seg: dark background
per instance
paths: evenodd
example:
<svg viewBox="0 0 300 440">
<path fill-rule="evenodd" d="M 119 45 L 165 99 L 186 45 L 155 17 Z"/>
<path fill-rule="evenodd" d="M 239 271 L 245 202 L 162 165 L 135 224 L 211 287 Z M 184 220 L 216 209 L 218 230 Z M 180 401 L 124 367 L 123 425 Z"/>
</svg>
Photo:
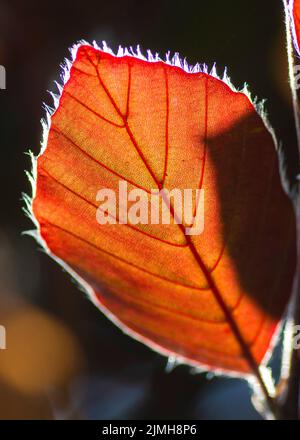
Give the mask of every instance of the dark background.
<svg viewBox="0 0 300 440">
<path fill-rule="evenodd" d="M 124 335 L 93 306 L 58 265 L 41 252 L 33 239 L 20 233 L 33 227 L 22 211 L 21 192 L 30 193 L 30 186 L 24 172 L 30 169 L 30 159 L 25 154 L 29 149 L 38 154 L 41 137 L 40 119 L 45 116 L 43 102 L 51 106 L 52 102 L 47 90 L 55 91 L 54 80 L 59 80 L 61 63 L 69 54 L 68 48 L 80 39 L 106 41 L 111 48 L 140 44 L 143 50 L 149 49 L 162 55 L 167 51 L 178 52 L 191 63 L 206 62 L 210 67 L 216 60 L 220 74 L 226 65 L 233 84 L 240 88 L 247 81 L 254 96 L 267 99 L 266 107 L 279 138 L 283 141 L 289 178 L 292 183 L 297 170 L 297 159 L 287 74 L 283 15 L 280 0 L 250 0 L 144 1 L 138 0 L 110 1 L 21 1 L 0 1 L 0 64 L 6 67 L 7 90 L 0 90 L 1 201 L 0 230 L 0 323 L 7 328 L 7 350 L 0 350 L 0 418 L 97 418 L 170 418 L 193 419 L 260 418 L 250 406 L 247 386 L 238 380 L 213 378 L 202 374 L 195 374 L 185 365 L 166 373 L 166 359 Z"/>
</svg>

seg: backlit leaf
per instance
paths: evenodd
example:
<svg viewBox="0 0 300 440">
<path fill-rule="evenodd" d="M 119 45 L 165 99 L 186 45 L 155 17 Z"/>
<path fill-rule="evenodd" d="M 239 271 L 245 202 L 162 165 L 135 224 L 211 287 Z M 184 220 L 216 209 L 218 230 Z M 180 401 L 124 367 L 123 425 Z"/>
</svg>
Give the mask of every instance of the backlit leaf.
<svg viewBox="0 0 300 440">
<path fill-rule="evenodd" d="M 212 370 L 251 375 L 265 357 L 289 297 L 295 264 L 295 222 L 292 206 L 281 185 L 277 154 L 271 133 L 245 93 L 236 92 L 227 82 L 194 68 L 193 73 L 175 57 L 173 62 L 165 63 L 149 55 L 150 61 L 120 53 L 118 57 L 87 45 L 80 45 L 56 110 L 52 116 L 45 147 L 37 161 L 36 187 L 32 207 L 41 237 L 50 252 L 81 278 L 95 304 L 126 332 L 163 354 L 174 356 L 185 362 Z M 184 225 L 126 224 L 100 225 L 96 219 L 98 190 L 102 188 L 118 190 L 119 180 L 128 182 L 128 191 L 137 188 L 149 191 L 156 188 L 204 189 L 204 231 L 199 235 L 186 235 Z"/>
</svg>

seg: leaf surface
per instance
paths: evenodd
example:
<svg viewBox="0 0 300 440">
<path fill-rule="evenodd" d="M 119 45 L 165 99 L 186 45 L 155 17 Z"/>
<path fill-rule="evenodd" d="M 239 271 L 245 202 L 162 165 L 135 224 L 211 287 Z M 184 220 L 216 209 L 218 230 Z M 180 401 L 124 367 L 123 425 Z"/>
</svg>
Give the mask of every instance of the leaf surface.
<svg viewBox="0 0 300 440">
<path fill-rule="evenodd" d="M 116 56 L 82 44 L 78 49 L 57 108 L 52 117 L 45 150 L 38 156 L 36 187 L 32 208 L 41 236 L 50 252 L 78 275 L 89 287 L 89 294 L 97 306 L 127 333 L 165 355 L 171 355 L 191 364 L 214 370 L 244 374 L 252 374 L 265 356 L 289 297 L 295 264 L 295 222 L 292 206 L 281 185 L 277 154 L 272 136 L 247 96 L 232 89 L 228 84 L 206 73 L 190 73 L 179 67 L 159 61 L 151 62 L 131 56 Z M 97 203 L 96 194 L 100 188 L 110 188 L 118 192 L 119 180 L 127 181 L 128 190 L 139 188 L 148 192 L 155 188 L 205 189 L 205 228 L 201 235 L 186 235 L 183 225 L 139 225 L 125 224 L 99 225 L 96 220 Z"/>
<path fill-rule="evenodd" d="M 288 3 L 291 14 L 292 20 L 292 30 L 294 38 L 294 45 L 299 55 L 300 53 L 300 49 L 299 51 L 300 45 L 300 0 L 290 0 Z"/>
</svg>

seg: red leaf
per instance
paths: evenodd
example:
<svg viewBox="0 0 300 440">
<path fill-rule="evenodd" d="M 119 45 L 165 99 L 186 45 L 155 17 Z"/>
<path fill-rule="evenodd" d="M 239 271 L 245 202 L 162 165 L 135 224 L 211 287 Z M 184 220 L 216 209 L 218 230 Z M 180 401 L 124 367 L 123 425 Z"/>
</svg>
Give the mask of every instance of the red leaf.
<svg viewBox="0 0 300 440">
<path fill-rule="evenodd" d="M 231 371 L 242 374 L 254 373 L 266 354 L 289 297 L 295 264 L 295 223 L 292 205 L 282 188 L 278 168 L 278 160 L 272 136 L 247 96 L 234 90 L 226 83 L 207 73 L 190 73 L 176 66 L 161 62 L 150 62 L 130 56 L 115 56 L 83 44 L 78 50 L 56 111 L 52 116 L 46 147 L 38 159 L 36 189 L 32 208 L 43 240 L 51 254 L 63 261 L 84 281 L 95 304 L 127 333 L 165 355 L 173 355 L 186 362 L 214 370 Z M 152 188 L 205 189 L 205 227 L 202 235 L 186 235 L 185 225 L 141 225 L 125 224 L 99 225 L 96 220 L 97 203 L 96 196 L 100 188 L 111 188 L 117 192 L 120 179 L 128 182 L 128 189 L 142 188 L 149 192 Z"/>
</svg>

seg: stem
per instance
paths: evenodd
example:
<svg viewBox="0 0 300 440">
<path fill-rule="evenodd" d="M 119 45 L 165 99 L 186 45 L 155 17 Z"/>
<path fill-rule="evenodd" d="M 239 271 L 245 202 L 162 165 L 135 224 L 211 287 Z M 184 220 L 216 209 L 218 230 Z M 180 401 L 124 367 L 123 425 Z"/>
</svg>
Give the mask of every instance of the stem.
<svg viewBox="0 0 300 440">
<path fill-rule="evenodd" d="M 299 392 L 300 386 L 300 364 L 299 349 L 293 348 L 293 337 L 295 333 L 296 325 L 300 325 L 300 262 L 298 257 L 296 272 L 291 299 L 288 311 L 287 321 L 283 347 L 283 353 L 281 373 L 280 384 L 284 384 L 284 390 L 278 399 L 281 406 L 282 417 L 285 419 L 298 419 Z M 285 13 L 286 27 L 286 35 L 288 59 L 289 75 L 297 140 L 298 151 L 300 156 L 300 115 L 299 108 L 300 96 L 297 87 L 295 76 L 295 61 L 297 58 L 297 53 L 293 46 L 291 26 L 292 26 L 292 19 L 288 3 L 288 0 L 283 0 Z M 294 206 L 297 222 L 297 252 L 300 256 L 300 207 L 299 182 L 297 182 L 296 193 L 294 199 Z"/>
</svg>

